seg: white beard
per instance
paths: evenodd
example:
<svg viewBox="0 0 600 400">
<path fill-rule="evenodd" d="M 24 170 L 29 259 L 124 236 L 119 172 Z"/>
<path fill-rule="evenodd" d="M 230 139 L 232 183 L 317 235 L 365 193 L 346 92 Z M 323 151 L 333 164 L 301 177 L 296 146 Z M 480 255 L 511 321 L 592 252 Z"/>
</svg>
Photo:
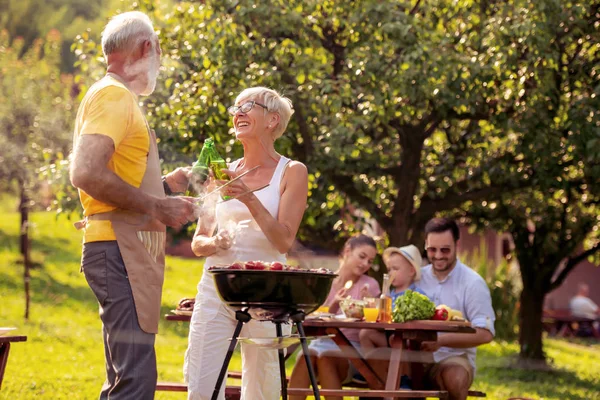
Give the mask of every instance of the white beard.
<svg viewBox="0 0 600 400">
<path fill-rule="evenodd" d="M 146 79 L 147 83 L 146 87 L 140 94 L 143 96 L 147 96 L 153 93 L 155 89 L 159 72 L 160 64 L 157 56 L 155 55 L 150 57 L 151 64 L 147 70 L 146 75 Z"/>
<path fill-rule="evenodd" d="M 146 86 L 140 93 L 140 95 L 145 96 L 152 94 L 155 89 L 160 67 L 160 61 L 158 55 L 152 54 L 131 64 L 130 64 L 125 67 L 127 75 L 132 76 L 139 76 L 138 80 L 143 80 Z"/>
</svg>

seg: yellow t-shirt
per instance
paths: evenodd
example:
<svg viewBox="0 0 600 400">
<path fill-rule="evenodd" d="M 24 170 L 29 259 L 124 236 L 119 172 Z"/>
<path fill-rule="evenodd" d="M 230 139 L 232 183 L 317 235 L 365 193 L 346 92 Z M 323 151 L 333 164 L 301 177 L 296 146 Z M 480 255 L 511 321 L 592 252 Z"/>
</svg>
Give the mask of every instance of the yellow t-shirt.
<svg viewBox="0 0 600 400">
<path fill-rule="evenodd" d="M 115 150 L 108 164 L 108 168 L 130 185 L 137 187 L 141 185 L 146 169 L 150 142 L 146 119 L 137 103 L 137 96 L 128 89 L 124 84 L 110 76 L 106 76 L 90 87 L 79 107 L 74 130 L 74 147 L 79 136 L 87 134 L 99 134 L 108 136 L 113 140 Z M 103 221 L 89 220 L 86 226 L 84 236 L 84 243 L 97 241 L 116 240 L 110 221 Z M 116 208 L 93 198 L 82 190 L 79 190 L 80 201 L 83 207 L 85 216 L 111 211 Z"/>
</svg>

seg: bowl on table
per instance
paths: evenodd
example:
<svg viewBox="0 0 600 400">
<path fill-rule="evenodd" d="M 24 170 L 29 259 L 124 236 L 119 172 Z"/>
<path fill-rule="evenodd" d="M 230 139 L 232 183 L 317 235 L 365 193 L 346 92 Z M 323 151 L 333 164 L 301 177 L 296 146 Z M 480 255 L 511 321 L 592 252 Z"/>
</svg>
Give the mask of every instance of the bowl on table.
<svg viewBox="0 0 600 400">
<path fill-rule="evenodd" d="M 359 300 L 350 298 L 348 299 L 344 299 L 340 301 L 340 307 L 346 317 L 349 318 L 364 319 L 364 309 L 367 303 L 363 300 Z"/>
</svg>

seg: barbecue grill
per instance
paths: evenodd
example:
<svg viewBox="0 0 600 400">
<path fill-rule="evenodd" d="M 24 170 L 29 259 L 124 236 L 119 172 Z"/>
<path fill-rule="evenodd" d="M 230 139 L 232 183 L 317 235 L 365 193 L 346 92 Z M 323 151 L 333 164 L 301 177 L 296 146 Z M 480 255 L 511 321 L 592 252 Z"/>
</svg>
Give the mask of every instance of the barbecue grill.
<svg viewBox="0 0 600 400">
<path fill-rule="evenodd" d="M 310 361 L 307 339 L 302 324 L 306 315 L 314 311 L 325 302 L 331 288 L 332 282 L 337 275 L 333 274 L 298 270 L 288 271 L 250 270 L 222 268 L 224 269 L 208 269 L 213 276 L 218 293 L 222 300 L 230 307 L 236 311 L 236 319 L 238 323 L 233 335 L 211 399 L 216 400 L 244 323 L 254 318 L 261 321 L 272 321 L 276 326 L 276 333 L 279 340 L 283 340 L 281 324 L 291 321 L 296 325 L 313 390 L 315 399 L 320 399 L 319 392 L 313 367 Z M 278 349 L 282 390 L 282 398 L 287 399 L 287 386 L 283 348 Z"/>
</svg>

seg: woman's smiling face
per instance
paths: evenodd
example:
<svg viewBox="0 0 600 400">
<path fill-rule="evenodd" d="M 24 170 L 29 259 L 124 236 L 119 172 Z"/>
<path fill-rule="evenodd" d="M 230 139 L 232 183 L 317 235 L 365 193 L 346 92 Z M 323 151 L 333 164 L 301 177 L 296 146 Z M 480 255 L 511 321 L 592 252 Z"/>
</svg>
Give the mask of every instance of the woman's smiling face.
<svg viewBox="0 0 600 400">
<path fill-rule="evenodd" d="M 360 245 L 354 248 L 348 248 L 346 251 L 345 259 L 344 261 L 348 268 L 356 275 L 362 275 L 366 273 L 370 269 L 377 254 L 377 249 L 372 246 L 368 245 Z"/>
<path fill-rule="evenodd" d="M 257 137 L 260 134 L 265 131 L 267 124 L 267 112 L 259 99 L 249 98 L 245 98 L 234 105 L 240 108 L 250 102 L 254 102 L 254 104 L 250 110 L 246 113 L 242 112 L 241 108 L 237 110 L 237 111 L 233 117 L 233 121 L 236 137 L 236 138 L 240 139 Z"/>
</svg>

